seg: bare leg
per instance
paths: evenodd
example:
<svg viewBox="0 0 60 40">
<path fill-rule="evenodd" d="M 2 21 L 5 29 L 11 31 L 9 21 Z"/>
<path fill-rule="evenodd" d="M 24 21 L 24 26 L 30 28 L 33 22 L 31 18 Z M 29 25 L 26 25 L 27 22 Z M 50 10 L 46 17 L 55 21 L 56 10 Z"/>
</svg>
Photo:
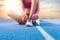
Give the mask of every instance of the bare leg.
<svg viewBox="0 0 60 40">
<path fill-rule="evenodd" d="M 8 12 L 8 17 L 9 15 L 12 19 L 16 20 L 19 24 L 25 24 L 27 20 L 25 16 L 21 16 L 13 12 L 9 13 Z"/>
</svg>

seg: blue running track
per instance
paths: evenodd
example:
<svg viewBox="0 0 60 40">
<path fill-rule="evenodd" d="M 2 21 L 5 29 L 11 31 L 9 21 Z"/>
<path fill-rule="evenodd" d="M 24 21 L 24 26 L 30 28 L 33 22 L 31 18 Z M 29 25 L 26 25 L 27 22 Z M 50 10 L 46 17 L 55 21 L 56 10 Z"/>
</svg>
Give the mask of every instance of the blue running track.
<svg viewBox="0 0 60 40">
<path fill-rule="evenodd" d="M 60 19 L 40 19 L 40 26 L 38 27 L 35 26 L 31 27 L 26 27 L 25 25 L 21 25 L 16 22 L 15 20 L 9 19 L 0 19 L 0 40 L 60 40 Z"/>
</svg>

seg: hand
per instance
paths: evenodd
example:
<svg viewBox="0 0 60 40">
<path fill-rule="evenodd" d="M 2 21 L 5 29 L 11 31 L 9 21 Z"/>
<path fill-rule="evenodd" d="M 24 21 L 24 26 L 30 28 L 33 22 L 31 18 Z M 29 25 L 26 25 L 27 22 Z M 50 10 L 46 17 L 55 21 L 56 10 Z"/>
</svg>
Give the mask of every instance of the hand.
<svg viewBox="0 0 60 40">
<path fill-rule="evenodd" d="M 38 15 L 34 14 L 32 16 L 33 21 L 34 20 L 38 19 Z"/>
</svg>

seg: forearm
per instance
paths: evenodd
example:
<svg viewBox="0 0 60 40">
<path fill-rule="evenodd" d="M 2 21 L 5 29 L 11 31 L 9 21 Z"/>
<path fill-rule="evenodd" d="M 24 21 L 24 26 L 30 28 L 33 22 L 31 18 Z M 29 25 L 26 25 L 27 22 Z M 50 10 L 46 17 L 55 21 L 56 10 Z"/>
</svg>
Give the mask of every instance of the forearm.
<svg viewBox="0 0 60 40">
<path fill-rule="evenodd" d="M 32 3 L 30 13 L 29 17 L 31 17 L 34 13 L 36 9 L 36 0 L 32 0 Z"/>
</svg>

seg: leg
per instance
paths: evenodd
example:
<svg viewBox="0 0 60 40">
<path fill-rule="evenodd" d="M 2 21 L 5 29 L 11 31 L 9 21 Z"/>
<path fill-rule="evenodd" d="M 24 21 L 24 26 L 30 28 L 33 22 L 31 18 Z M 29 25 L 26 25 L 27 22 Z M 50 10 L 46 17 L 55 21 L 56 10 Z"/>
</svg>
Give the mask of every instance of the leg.
<svg viewBox="0 0 60 40">
<path fill-rule="evenodd" d="M 25 24 L 27 20 L 25 16 L 21 16 L 17 14 L 12 12 L 13 13 L 8 13 L 8 17 L 9 16 L 15 20 L 20 24 Z"/>
</svg>

